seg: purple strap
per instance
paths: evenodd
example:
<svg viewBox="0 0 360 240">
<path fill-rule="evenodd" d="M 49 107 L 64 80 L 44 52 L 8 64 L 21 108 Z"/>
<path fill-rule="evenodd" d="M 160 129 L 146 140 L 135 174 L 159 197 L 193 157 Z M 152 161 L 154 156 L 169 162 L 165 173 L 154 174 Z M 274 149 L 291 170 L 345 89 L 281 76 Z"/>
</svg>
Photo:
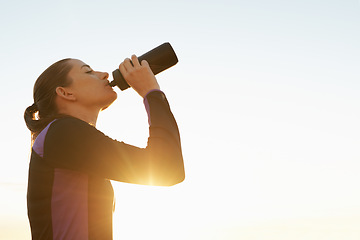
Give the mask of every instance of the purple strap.
<svg viewBox="0 0 360 240">
<path fill-rule="evenodd" d="M 150 90 L 145 96 L 143 101 L 147 112 L 148 117 L 148 121 L 149 125 L 151 125 L 150 110 L 149 104 L 147 98 L 148 95 L 153 92 L 158 91 L 162 93 L 164 93 L 161 90 L 157 89 L 152 89 L 154 90 Z"/>
<path fill-rule="evenodd" d="M 56 119 L 55 119 L 46 126 L 40 133 L 35 140 L 32 149 L 41 157 L 43 157 L 44 151 L 44 145 L 45 137 L 50 126 Z"/>
</svg>

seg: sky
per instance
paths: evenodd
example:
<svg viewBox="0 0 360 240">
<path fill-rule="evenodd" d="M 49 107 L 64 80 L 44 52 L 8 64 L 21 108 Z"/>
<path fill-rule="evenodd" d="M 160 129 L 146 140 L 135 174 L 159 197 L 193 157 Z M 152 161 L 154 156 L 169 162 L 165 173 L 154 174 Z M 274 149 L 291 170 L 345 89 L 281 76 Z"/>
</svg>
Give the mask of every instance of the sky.
<svg viewBox="0 0 360 240">
<path fill-rule="evenodd" d="M 25 108 L 33 103 L 32 92 L 34 82 L 47 67 L 56 61 L 68 57 L 80 59 L 96 70 L 111 73 L 124 59 L 132 54 L 140 55 L 165 42 L 170 42 L 180 61 L 173 67 L 157 75 L 158 82 L 167 97 L 180 129 L 186 173 L 185 181 L 173 187 L 149 187 L 113 182 L 116 199 L 116 209 L 114 215 L 114 239 L 136 240 L 141 239 L 210 239 L 285 240 L 360 239 L 360 209 L 360 149 L 360 93 L 360 0 L 286 0 L 160 1 L 116 1 L 112 0 L 92 1 L 69 0 L 57 1 L 0 1 L 0 24 L 1 114 L 2 138 L 0 146 L 0 239 L 31 239 L 26 210 L 26 193 L 30 146 L 30 134 L 25 125 L 23 115 Z M 147 117 L 141 98 L 131 89 L 122 92 L 117 88 L 118 100 L 99 116 L 97 128 L 112 138 L 145 148 L 148 135 Z"/>
</svg>

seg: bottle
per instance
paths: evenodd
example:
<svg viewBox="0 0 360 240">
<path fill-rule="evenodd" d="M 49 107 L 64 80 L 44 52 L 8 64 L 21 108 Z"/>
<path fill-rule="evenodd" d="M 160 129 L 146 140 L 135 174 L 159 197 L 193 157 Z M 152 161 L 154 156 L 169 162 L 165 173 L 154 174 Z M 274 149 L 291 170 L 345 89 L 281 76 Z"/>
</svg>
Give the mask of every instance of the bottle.
<svg viewBox="0 0 360 240">
<path fill-rule="evenodd" d="M 154 74 L 155 75 L 171 67 L 177 63 L 178 59 L 170 43 L 166 42 L 142 55 L 138 59 L 141 64 L 142 59 L 148 62 L 151 69 Z M 110 86 L 115 87 L 113 86 L 118 86 L 122 91 L 130 87 L 125 80 L 121 73 L 119 69 L 115 69 L 112 73 L 114 80 L 110 82 Z"/>
</svg>

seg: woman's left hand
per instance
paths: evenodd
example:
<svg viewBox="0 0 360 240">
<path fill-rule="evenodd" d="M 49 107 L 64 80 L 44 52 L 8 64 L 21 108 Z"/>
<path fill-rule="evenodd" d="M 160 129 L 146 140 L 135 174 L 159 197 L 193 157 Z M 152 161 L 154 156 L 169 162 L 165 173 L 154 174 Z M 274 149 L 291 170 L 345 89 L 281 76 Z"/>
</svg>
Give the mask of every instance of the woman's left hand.
<svg viewBox="0 0 360 240">
<path fill-rule="evenodd" d="M 144 97 L 150 91 L 156 89 L 160 89 L 160 87 L 155 76 L 154 75 L 147 61 L 143 60 L 140 65 L 138 58 L 132 54 L 131 59 L 127 58 L 120 64 L 119 69 L 121 73 L 126 81 L 140 96 Z"/>
</svg>

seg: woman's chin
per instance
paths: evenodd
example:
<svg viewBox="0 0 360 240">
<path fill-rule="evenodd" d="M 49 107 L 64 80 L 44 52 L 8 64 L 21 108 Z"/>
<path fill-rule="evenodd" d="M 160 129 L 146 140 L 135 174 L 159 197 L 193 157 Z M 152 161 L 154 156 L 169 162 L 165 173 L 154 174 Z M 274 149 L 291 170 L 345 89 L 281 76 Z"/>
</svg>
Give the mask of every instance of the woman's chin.
<svg viewBox="0 0 360 240">
<path fill-rule="evenodd" d="M 101 111 L 102 111 L 108 108 L 117 98 L 117 94 L 118 93 L 114 92 L 114 96 L 110 99 L 109 100 L 107 104 L 105 104 L 105 105 L 102 109 L 101 107 Z"/>
</svg>

